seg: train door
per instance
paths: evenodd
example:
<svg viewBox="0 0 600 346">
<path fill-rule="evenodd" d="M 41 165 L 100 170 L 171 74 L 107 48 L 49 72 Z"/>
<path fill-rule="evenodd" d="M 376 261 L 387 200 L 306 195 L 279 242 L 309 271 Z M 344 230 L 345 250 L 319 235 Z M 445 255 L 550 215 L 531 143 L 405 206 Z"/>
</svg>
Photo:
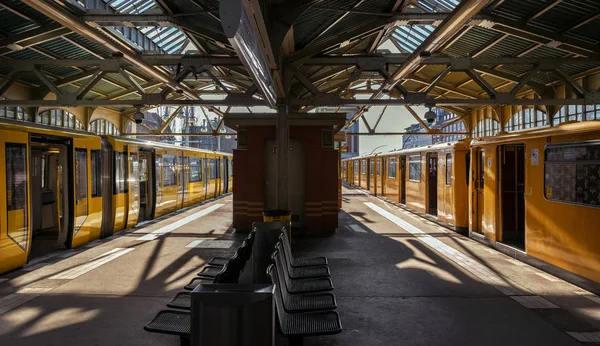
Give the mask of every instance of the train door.
<svg viewBox="0 0 600 346">
<path fill-rule="evenodd" d="M 437 216 L 438 189 L 438 157 L 437 153 L 427 153 L 428 165 L 428 214 L 432 215 Z"/>
<path fill-rule="evenodd" d="M 400 159 L 400 197 L 399 199 L 401 204 L 406 204 L 406 156 L 401 156 Z"/>
<path fill-rule="evenodd" d="M 184 159 L 183 154 L 179 154 L 181 155 L 176 155 L 176 168 L 175 166 L 177 177 L 177 200 L 176 205 L 177 205 L 176 209 L 180 209 L 183 208 L 185 194 L 186 184 L 184 176 L 185 176 L 185 163 Z"/>
<path fill-rule="evenodd" d="M 485 150 L 478 148 L 475 151 L 473 170 L 473 174 L 474 194 L 473 199 L 474 207 L 473 211 L 475 216 L 474 219 L 473 231 L 483 234 L 484 199 L 485 173 Z"/>
<path fill-rule="evenodd" d="M 225 194 L 229 192 L 229 178 L 230 174 L 229 167 L 229 161 L 228 157 L 224 157 L 224 179 L 223 194 Z"/>
<path fill-rule="evenodd" d="M 153 170 L 154 172 L 153 157 L 152 159 L 153 154 L 151 151 L 147 151 L 140 148 L 138 153 L 139 157 L 138 156 L 139 198 L 139 217 L 138 222 L 149 220 L 153 218 L 155 196 L 154 191 L 155 186 L 152 183 L 154 175 Z"/>
<path fill-rule="evenodd" d="M 128 209 L 127 224 L 126 229 L 135 226 L 139 222 L 140 208 L 140 174 L 139 153 L 134 151 L 130 151 L 129 154 L 128 181 Z M 132 149 L 130 145 L 130 150 Z"/>
<path fill-rule="evenodd" d="M 29 260 L 46 255 L 57 250 L 71 247 L 73 235 L 73 219 L 79 228 L 87 217 L 88 208 L 87 189 L 87 149 L 77 149 L 74 153 L 72 140 L 42 136 L 31 136 L 30 143 L 30 191 L 25 197 L 31 209 L 25 211 L 31 223 L 31 233 L 29 251 Z M 19 151 L 14 147 L 11 155 L 18 155 Z M 7 143 L 6 151 L 13 144 Z M 12 210 L 9 202 L 8 211 Z M 10 224 L 11 218 L 9 213 L 8 220 Z M 11 159 L 7 152 L 7 160 Z M 19 204 L 18 199 L 14 204 Z"/>
<path fill-rule="evenodd" d="M 525 191 L 524 187 L 525 183 L 525 146 L 521 144 L 515 145 L 505 145 L 500 147 L 501 158 L 500 169 L 501 182 L 500 186 L 501 192 L 502 224 L 502 229 L 501 242 L 525 250 L 525 199 L 524 195 Z"/>
<path fill-rule="evenodd" d="M 0 235 L 0 272 L 23 266 L 27 261 L 28 251 L 30 247 L 31 235 L 29 195 L 30 176 L 28 166 L 28 135 L 24 133 L 5 131 L 0 137 L 0 161 L 4 163 L 0 169 L 4 176 L 5 181 L 0 186 L 5 189 L 3 196 L 0 200 L 0 209 L 2 213 L 0 217 L 2 231 Z"/>
</svg>

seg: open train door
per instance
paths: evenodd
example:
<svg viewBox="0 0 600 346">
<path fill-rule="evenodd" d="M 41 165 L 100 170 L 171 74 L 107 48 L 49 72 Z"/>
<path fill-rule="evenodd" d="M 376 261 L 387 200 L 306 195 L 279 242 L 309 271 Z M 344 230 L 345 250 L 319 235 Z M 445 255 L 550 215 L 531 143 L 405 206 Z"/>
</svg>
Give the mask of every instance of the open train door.
<svg viewBox="0 0 600 346">
<path fill-rule="evenodd" d="M 28 154 L 28 134 L 11 131 L 0 131 L 0 161 L 5 163 L 0 170 L 0 174 L 4 181 L 0 186 L 3 198 L 0 198 L 0 208 L 5 214 L 1 216 L 0 251 L 1 255 L 0 266 L 0 272 L 23 266 L 27 261 L 31 235 L 31 228 L 29 214 L 29 177 Z"/>
</svg>

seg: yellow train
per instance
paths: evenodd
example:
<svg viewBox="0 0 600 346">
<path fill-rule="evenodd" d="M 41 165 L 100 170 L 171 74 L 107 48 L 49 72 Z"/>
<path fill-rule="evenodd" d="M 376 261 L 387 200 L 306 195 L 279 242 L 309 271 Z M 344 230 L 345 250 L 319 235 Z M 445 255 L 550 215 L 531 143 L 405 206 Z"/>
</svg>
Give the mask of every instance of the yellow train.
<svg viewBox="0 0 600 346">
<path fill-rule="evenodd" d="M 374 195 L 383 197 L 391 201 L 404 204 L 409 208 L 418 212 L 431 214 L 455 229 L 459 232 L 467 234 L 468 228 L 468 217 L 467 213 L 468 189 L 467 168 L 470 161 L 469 141 L 459 141 L 452 143 L 446 143 L 411 149 L 396 151 L 383 154 L 359 157 L 343 160 L 342 167 L 344 181 L 370 191 Z"/>
<path fill-rule="evenodd" d="M 232 191 L 233 185 L 232 155 L 222 153 L 109 136 L 98 136 L 84 132 L 65 129 L 56 129 L 18 122 L 2 121 L 0 125 L 0 162 L 6 163 L 0 170 L 0 196 L 0 209 L 6 212 L 0 218 L 0 273 L 21 267 L 29 261 L 62 249 L 75 248 L 91 241 L 109 236 L 124 229 Z"/>
<path fill-rule="evenodd" d="M 436 215 L 438 219 L 451 225 L 461 232 L 468 230 L 471 237 L 516 256 L 529 256 L 600 283 L 600 169 L 600 120 L 576 123 L 568 123 L 553 127 L 545 127 L 500 134 L 496 136 L 435 145 L 384 154 L 346 159 L 342 163 L 343 180 L 395 202 L 401 203 L 416 211 Z"/>
</svg>

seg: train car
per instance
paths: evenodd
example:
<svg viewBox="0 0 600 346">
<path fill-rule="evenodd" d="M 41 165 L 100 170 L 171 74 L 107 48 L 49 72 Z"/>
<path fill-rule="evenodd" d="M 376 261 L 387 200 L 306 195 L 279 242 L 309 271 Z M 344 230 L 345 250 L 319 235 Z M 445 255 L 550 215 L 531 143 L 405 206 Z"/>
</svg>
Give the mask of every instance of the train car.
<svg viewBox="0 0 600 346">
<path fill-rule="evenodd" d="M 471 154 L 472 180 L 470 186 L 470 230 L 472 237 L 499 246 L 503 245 L 522 251 L 531 256 L 600 283 L 600 235 L 597 228 L 600 223 L 600 121 L 588 121 L 583 123 L 568 123 L 557 126 L 520 131 L 477 140 L 472 143 Z"/>
<path fill-rule="evenodd" d="M 0 199 L 0 210 L 6 211 L 4 217 L 0 217 L 0 273 L 22 266 L 32 259 L 41 257 L 60 249 L 75 247 L 100 237 L 102 216 L 101 171 L 97 169 L 100 165 L 102 145 L 100 137 L 83 132 L 65 129 L 51 129 L 28 123 L 5 121 L 0 123 L 0 161 L 5 163 L 0 170 L 0 195 L 7 197 Z"/>
<path fill-rule="evenodd" d="M 134 226 L 140 222 L 159 217 L 232 191 L 232 156 L 228 154 L 165 144 L 110 136 L 103 138 L 106 153 L 108 180 L 105 184 L 107 195 L 113 195 L 110 200 L 105 201 L 103 224 L 103 235 L 106 236 Z"/>
<path fill-rule="evenodd" d="M 468 165 L 470 161 L 469 141 L 464 140 L 451 143 L 445 143 L 375 155 L 367 157 L 348 159 L 349 164 L 345 167 L 355 165 L 357 161 L 363 166 L 365 161 L 371 164 L 372 170 L 367 170 L 366 174 L 361 174 L 360 187 L 368 190 L 373 194 L 387 199 L 394 202 L 405 204 L 408 208 L 417 212 L 430 214 L 453 228 L 458 232 L 466 234 L 468 230 L 468 211 L 466 207 L 468 202 Z M 364 181 L 369 182 L 365 188 Z"/>
<path fill-rule="evenodd" d="M 30 261 L 64 249 L 75 248 L 94 240 L 106 237 L 145 221 L 232 191 L 233 184 L 232 155 L 222 153 L 109 136 L 101 137 L 87 132 L 60 128 L 50 128 L 34 124 L 4 120 L 0 124 L 0 160 L 6 163 L 0 170 L 0 193 L 7 198 L 0 198 L 0 210 L 6 210 L 5 216 L 0 218 L 0 273 L 21 267 Z"/>
</svg>

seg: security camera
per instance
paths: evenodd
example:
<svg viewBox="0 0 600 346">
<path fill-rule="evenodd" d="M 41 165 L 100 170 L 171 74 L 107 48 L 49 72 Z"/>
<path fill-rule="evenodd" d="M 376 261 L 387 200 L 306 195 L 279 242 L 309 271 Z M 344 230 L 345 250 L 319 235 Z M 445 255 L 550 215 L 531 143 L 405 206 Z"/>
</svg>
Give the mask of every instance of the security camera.
<svg viewBox="0 0 600 346">
<path fill-rule="evenodd" d="M 430 124 L 433 124 L 436 118 L 436 114 L 433 110 L 432 112 L 431 106 L 430 109 L 425 113 L 424 117 L 426 121 Z"/>
<path fill-rule="evenodd" d="M 133 118 L 136 124 L 140 124 L 142 123 L 144 118 L 144 114 L 138 110 L 133 114 Z"/>
</svg>

